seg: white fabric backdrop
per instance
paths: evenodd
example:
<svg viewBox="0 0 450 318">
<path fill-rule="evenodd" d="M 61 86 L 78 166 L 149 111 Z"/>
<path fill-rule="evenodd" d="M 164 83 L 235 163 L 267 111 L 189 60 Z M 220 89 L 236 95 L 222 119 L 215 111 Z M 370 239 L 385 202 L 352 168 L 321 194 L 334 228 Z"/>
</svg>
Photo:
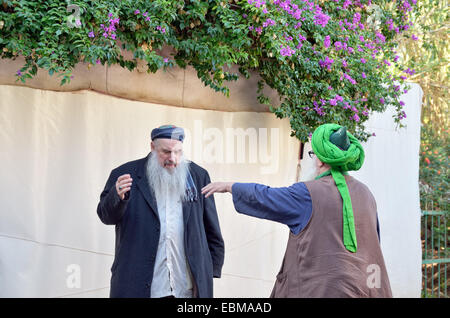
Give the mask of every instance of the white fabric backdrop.
<svg viewBox="0 0 450 318">
<path fill-rule="evenodd" d="M 98 199 L 111 169 L 127 161 L 143 157 L 149 152 L 149 133 L 154 126 L 170 123 L 185 127 L 187 132 L 185 145 L 186 156 L 206 168 L 215 182 L 220 180 L 256 182 L 277 186 L 291 185 L 296 179 L 299 143 L 290 136 L 289 121 L 276 119 L 273 114 L 244 112 L 234 113 L 188 109 L 125 100 L 87 91 L 64 93 L 0 85 L 0 179 L 0 297 L 107 297 L 109 293 L 110 268 L 114 251 L 114 227 L 103 225 L 95 214 Z M 400 297 L 416 297 L 420 295 L 420 216 L 418 192 L 418 148 L 420 136 L 420 87 L 416 86 L 405 97 L 408 129 L 393 131 L 389 114 L 375 115 L 369 124 L 378 135 L 366 145 L 367 159 L 363 169 L 355 175 L 371 188 L 378 202 L 383 249 L 394 294 Z M 215 280 L 215 297 L 268 297 L 284 253 L 288 229 L 282 225 L 237 214 L 234 210 L 230 194 L 216 195 L 216 203 L 226 248 L 223 277 Z M 243 137 L 245 133 L 249 134 L 244 146 L 233 134 Z M 309 163 L 306 158 L 302 164 L 304 172 Z"/>
</svg>

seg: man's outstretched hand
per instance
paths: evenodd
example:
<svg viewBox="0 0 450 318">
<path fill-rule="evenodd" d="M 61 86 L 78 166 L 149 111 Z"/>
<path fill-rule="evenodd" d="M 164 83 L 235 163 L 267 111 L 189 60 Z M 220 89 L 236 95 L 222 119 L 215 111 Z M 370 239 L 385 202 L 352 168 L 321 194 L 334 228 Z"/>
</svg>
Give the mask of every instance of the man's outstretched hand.
<svg viewBox="0 0 450 318">
<path fill-rule="evenodd" d="M 222 193 L 227 192 L 231 193 L 232 192 L 232 188 L 233 182 L 213 182 L 209 184 L 202 188 L 202 194 L 204 194 L 206 198 L 215 193 Z"/>
</svg>

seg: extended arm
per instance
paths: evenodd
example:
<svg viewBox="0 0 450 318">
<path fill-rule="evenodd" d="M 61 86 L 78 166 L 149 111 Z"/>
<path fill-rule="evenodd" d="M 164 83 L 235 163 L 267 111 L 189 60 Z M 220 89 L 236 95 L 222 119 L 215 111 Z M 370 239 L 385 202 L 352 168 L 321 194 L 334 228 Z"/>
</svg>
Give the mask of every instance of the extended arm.
<svg viewBox="0 0 450 318">
<path fill-rule="evenodd" d="M 203 188 L 202 193 L 208 196 L 216 192 L 231 192 L 233 196 L 233 201 L 236 211 L 247 215 L 278 222 L 289 226 L 292 232 L 295 234 L 299 233 L 306 225 L 312 213 L 312 204 L 309 192 L 303 183 L 296 183 L 289 187 L 274 188 L 264 185 L 253 183 L 233 183 L 215 182 Z"/>
</svg>

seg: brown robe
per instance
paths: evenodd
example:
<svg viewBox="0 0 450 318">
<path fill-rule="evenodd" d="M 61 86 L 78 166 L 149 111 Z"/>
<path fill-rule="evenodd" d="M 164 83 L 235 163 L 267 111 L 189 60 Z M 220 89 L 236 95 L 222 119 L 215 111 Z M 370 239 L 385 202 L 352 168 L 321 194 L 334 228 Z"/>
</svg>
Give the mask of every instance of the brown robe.
<svg viewBox="0 0 450 318">
<path fill-rule="evenodd" d="M 312 215 L 306 227 L 297 235 L 290 233 L 286 251 L 281 268 L 276 280 L 271 297 L 333 297 L 392 297 L 390 285 L 377 234 L 377 211 L 375 199 L 368 188 L 362 183 L 350 176 L 345 176 L 352 202 L 355 224 L 357 243 L 357 253 L 352 253 L 343 246 L 343 218 L 342 199 L 332 177 L 327 176 L 314 181 L 304 182 L 310 193 L 312 201 Z"/>
</svg>

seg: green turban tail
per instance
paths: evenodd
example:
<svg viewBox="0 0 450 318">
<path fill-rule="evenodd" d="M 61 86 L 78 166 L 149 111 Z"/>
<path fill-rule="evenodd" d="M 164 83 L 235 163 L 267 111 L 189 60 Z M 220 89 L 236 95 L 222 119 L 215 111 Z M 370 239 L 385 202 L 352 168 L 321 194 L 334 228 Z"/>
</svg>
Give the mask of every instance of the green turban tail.
<svg viewBox="0 0 450 318">
<path fill-rule="evenodd" d="M 350 147 L 346 150 L 341 149 L 330 141 L 330 135 L 342 127 L 336 124 L 325 124 L 318 127 L 315 131 L 312 137 L 312 149 L 320 161 L 329 165 L 332 170 L 324 175 L 331 174 L 340 193 L 343 200 L 343 239 L 345 248 L 352 252 L 356 252 L 357 248 L 357 244 L 354 220 L 352 204 L 347 185 L 343 174 L 347 171 L 360 169 L 364 161 L 364 151 L 358 140 L 351 134 L 347 132 L 350 142 Z"/>
</svg>

